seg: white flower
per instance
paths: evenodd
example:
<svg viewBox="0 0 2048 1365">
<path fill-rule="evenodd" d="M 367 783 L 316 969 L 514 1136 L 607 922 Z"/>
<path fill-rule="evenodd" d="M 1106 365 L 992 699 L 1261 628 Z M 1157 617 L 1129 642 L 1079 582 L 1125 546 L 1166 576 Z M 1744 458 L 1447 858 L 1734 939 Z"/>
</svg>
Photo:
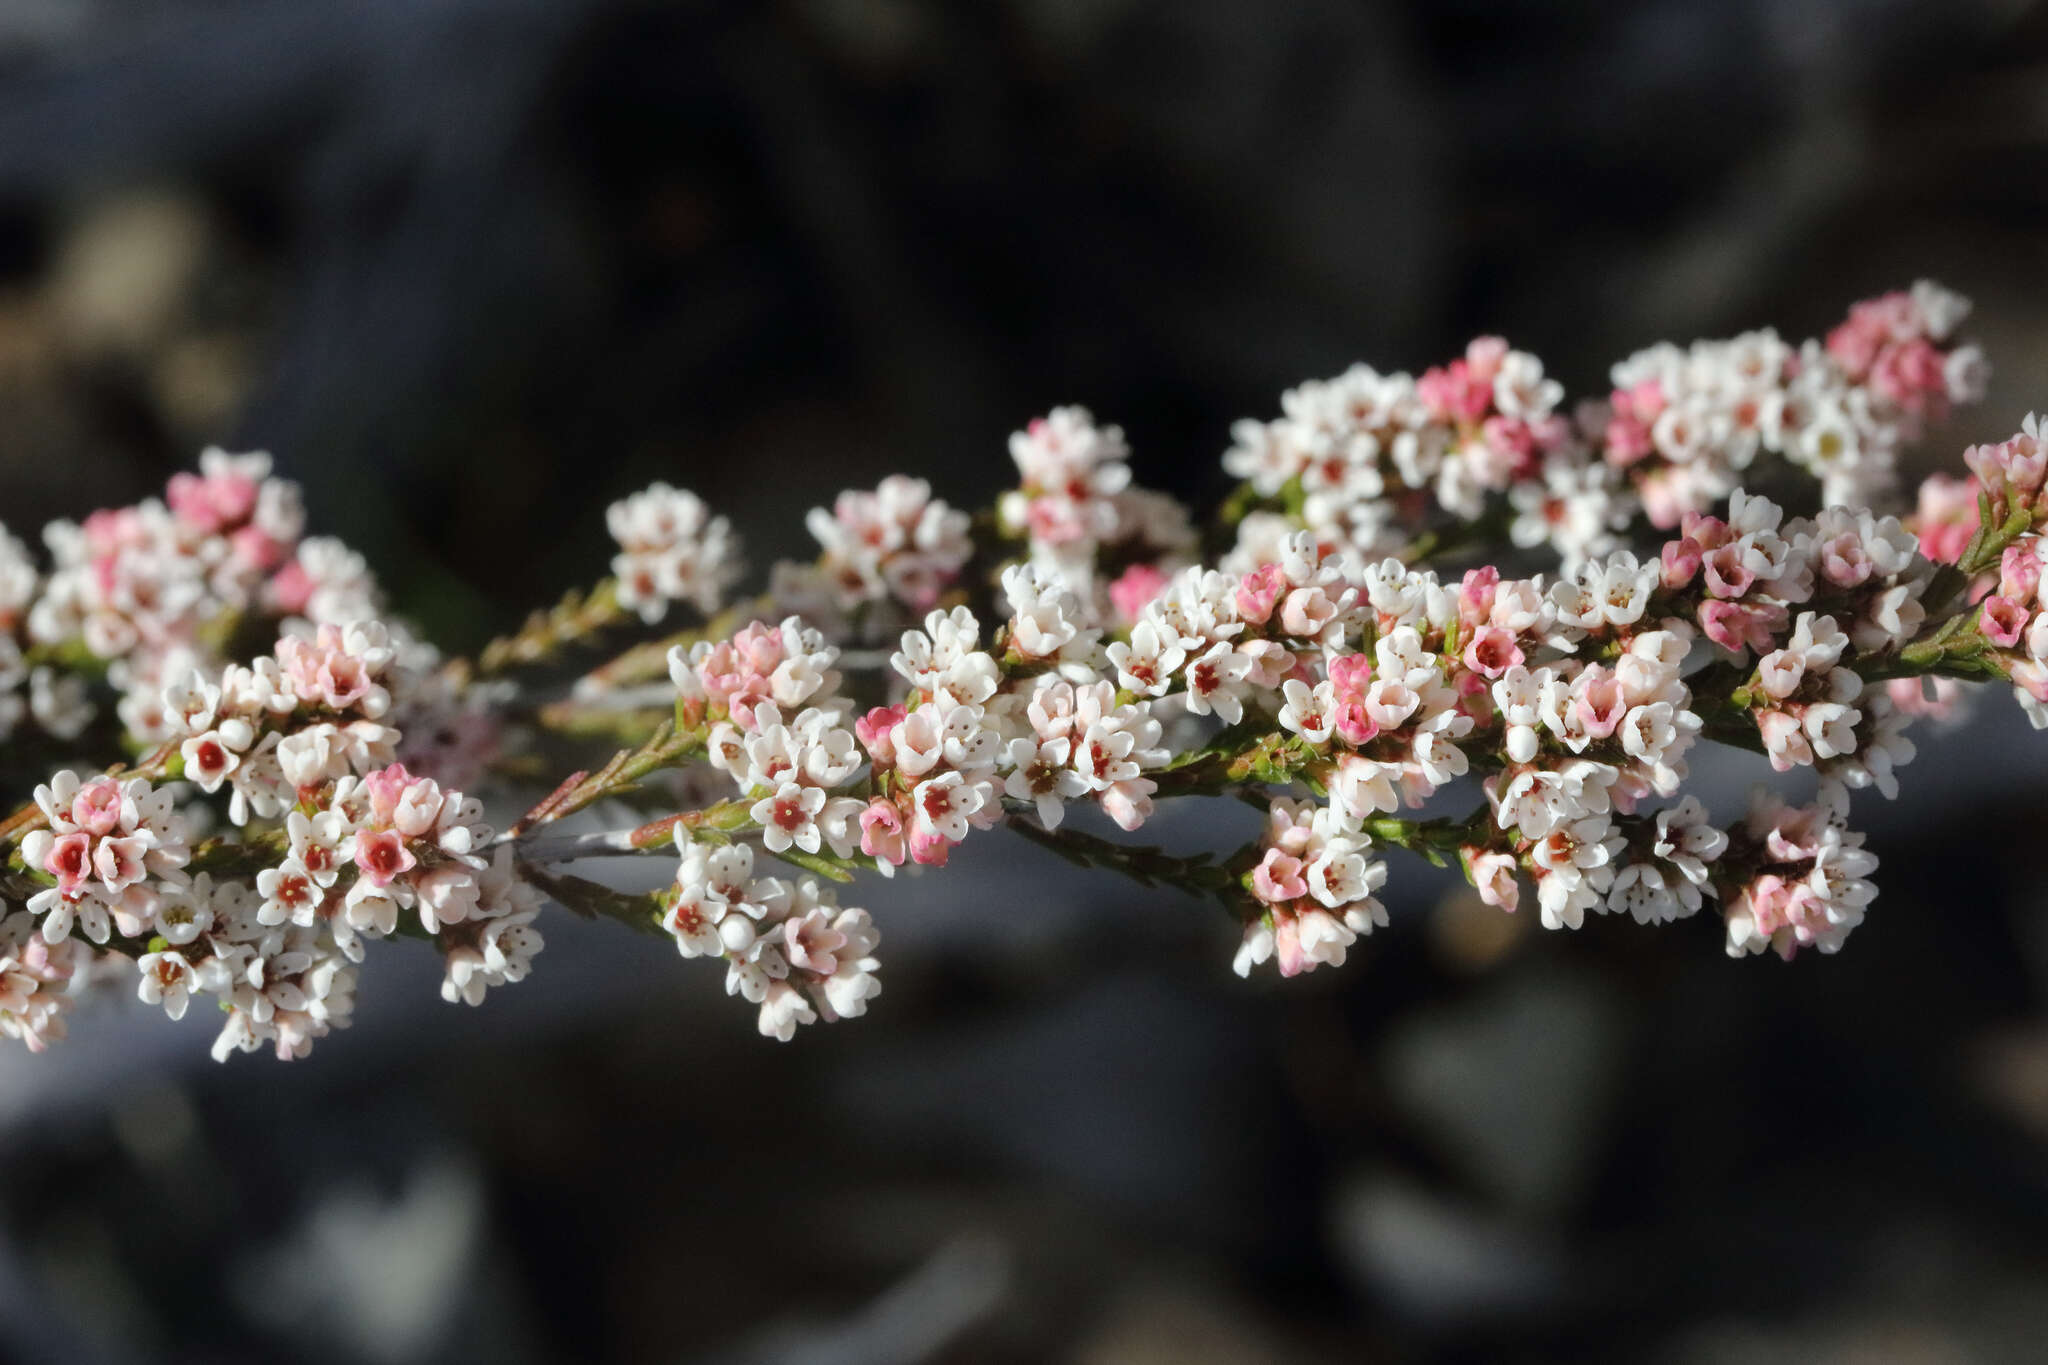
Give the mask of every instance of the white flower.
<svg viewBox="0 0 2048 1365">
<path fill-rule="evenodd" d="M 174 950 L 147 953 L 136 962 L 139 971 L 138 996 L 141 1001 L 152 1004 L 161 1003 L 167 1015 L 174 1020 L 182 1019 L 186 1011 L 190 993 L 195 983 L 195 972 L 183 954 Z"/>
<path fill-rule="evenodd" d="M 816 821 L 826 802 L 825 790 L 784 781 L 773 794 L 755 803 L 750 809 L 750 815 L 762 828 L 764 845 L 772 852 L 782 852 L 794 846 L 808 853 L 817 853 L 821 847 L 822 835 Z"/>
<path fill-rule="evenodd" d="M 929 838 L 942 838 L 952 844 L 966 838 L 969 818 L 981 810 L 986 798 L 980 785 L 968 782 L 958 771 L 949 771 L 919 784 L 913 791 L 912 802 L 917 830 Z"/>
<path fill-rule="evenodd" d="M 1146 696 L 1162 696 L 1168 690 L 1175 674 L 1186 660 L 1186 652 L 1176 635 L 1163 634 L 1154 621 L 1140 620 L 1132 630 L 1129 642 L 1115 642 L 1107 647 L 1107 658 L 1117 670 L 1120 684 L 1131 691 Z"/>
<path fill-rule="evenodd" d="M 1333 690 L 1327 680 L 1311 686 L 1298 679 L 1290 678 L 1284 682 L 1282 689 L 1286 700 L 1277 717 L 1282 728 L 1300 735 L 1311 744 L 1327 743 L 1333 732 L 1335 720 L 1335 698 Z"/>
<path fill-rule="evenodd" d="M 1250 656 L 1237 650 L 1229 641 L 1218 641 L 1202 654 L 1187 663 L 1185 669 L 1187 709 L 1197 715 L 1215 715 L 1227 725 L 1237 725 L 1243 718 L 1243 693 L 1254 662 Z"/>
<path fill-rule="evenodd" d="M 622 549 L 612 563 L 619 603 L 650 623 L 660 620 L 671 602 L 686 601 L 708 616 L 718 610 L 725 592 L 740 576 L 737 541 L 726 518 L 713 516 L 695 494 L 659 483 L 610 507 L 607 514 L 609 528 Z"/>
</svg>

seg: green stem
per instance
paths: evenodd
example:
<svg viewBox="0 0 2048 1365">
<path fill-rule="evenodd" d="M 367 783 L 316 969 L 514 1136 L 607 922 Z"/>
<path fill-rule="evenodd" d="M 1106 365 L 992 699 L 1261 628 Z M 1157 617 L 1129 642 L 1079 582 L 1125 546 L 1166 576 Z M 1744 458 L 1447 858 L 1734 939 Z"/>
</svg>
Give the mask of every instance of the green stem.
<svg viewBox="0 0 2048 1365">
<path fill-rule="evenodd" d="M 491 640 L 478 655 L 475 672 L 480 676 L 491 676 L 513 667 L 549 661 L 567 646 L 583 642 L 629 619 L 629 614 L 618 600 L 616 579 L 603 579 L 586 594 L 571 589 L 554 608 L 534 612 L 516 633 Z"/>
</svg>

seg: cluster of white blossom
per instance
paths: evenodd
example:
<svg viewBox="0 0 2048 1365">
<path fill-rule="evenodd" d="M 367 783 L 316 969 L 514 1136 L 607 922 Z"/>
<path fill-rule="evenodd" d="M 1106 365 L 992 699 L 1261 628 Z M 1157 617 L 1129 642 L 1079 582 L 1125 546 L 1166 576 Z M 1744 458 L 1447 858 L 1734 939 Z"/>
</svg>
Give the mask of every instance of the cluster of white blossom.
<svg viewBox="0 0 2048 1365">
<path fill-rule="evenodd" d="M 611 562 L 619 604 L 650 624 L 661 620 L 671 603 L 684 601 L 706 616 L 718 610 L 728 589 L 742 576 L 738 540 L 725 516 L 713 516 L 696 494 L 660 482 L 609 507 L 607 525 L 621 550 Z"/>
<path fill-rule="evenodd" d="M 1049 580 L 1058 579 L 1081 601 L 1092 622 L 1101 620 L 1110 597 L 1126 616 L 1141 603 L 1144 593 L 1157 585 L 1160 561 L 1173 562 L 1190 552 L 1196 539 L 1184 506 L 1174 498 L 1132 485 L 1128 449 L 1119 426 L 1098 426 L 1086 407 L 1059 407 L 1009 436 L 1009 450 L 1019 474 L 1019 486 L 1004 494 L 997 506 L 998 525 L 1011 538 L 1025 541 L 1027 561 Z M 1128 575 L 1121 595 L 1110 585 Z M 1140 603 L 1131 603 L 1130 592 L 1140 593 Z"/>
<path fill-rule="evenodd" d="M 1837 952 L 1877 893 L 1868 878 L 1877 868 L 1877 858 L 1863 847 L 1864 835 L 1846 829 L 1846 797 L 1840 787 L 1825 787 L 1813 806 L 1793 807 L 1763 788 L 1753 795 L 1749 816 L 1738 832 L 1739 849 L 1728 858 L 1755 870 L 1730 891 L 1726 915 L 1727 951 L 1735 957 L 1771 950 L 1788 959 L 1801 947 L 1813 947 L 1824 953 Z"/>
<path fill-rule="evenodd" d="M 1259 862 L 1251 875 L 1251 891 L 1265 912 L 1248 926 L 1233 967 L 1243 977 L 1254 966 L 1275 958 L 1281 974 L 1289 977 L 1323 964 L 1340 966 L 1357 937 L 1389 922 L 1385 909 L 1371 894 L 1386 880 L 1386 864 L 1370 855 L 1371 841 L 1358 822 L 1337 808 L 1279 798 L 1272 801 Z"/>
<path fill-rule="evenodd" d="M 1983 638 L 2004 660 L 2016 698 L 2035 728 L 2048 728 L 2048 581 L 2048 536 L 2042 535 L 2037 511 L 2035 528 L 2003 549 L 1994 585 L 1987 574 L 1976 627 Z M 2001 502 L 2038 508 L 2048 481 L 2048 423 L 2030 412 L 2020 432 L 2004 442 L 1972 448 L 1965 457 L 1977 476 L 1976 481 Z"/>
<path fill-rule="evenodd" d="M 28 620 L 43 583 L 27 548 L 0 524 L 0 742 L 6 742 L 25 718 L 33 721 L 42 731 L 62 741 L 76 738 L 91 721 L 93 712 L 81 680 L 46 663 L 34 663 L 25 649 L 32 643 L 26 639 Z"/>
<path fill-rule="evenodd" d="M 1464 356 L 1417 378 L 1405 373 L 1382 375 L 1361 363 L 1332 380 L 1308 382 L 1283 394 L 1281 419 L 1237 422 L 1223 467 L 1262 498 L 1281 502 L 1280 510 L 1253 511 L 1240 523 L 1238 548 L 1224 566 L 1240 572 L 1276 558 L 1278 545 L 1297 529 L 1308 529 L 1325 547 L 1377 559 L 1416 538 L 1424 499 L 1461 521 L 1476 521 L 1486 510 L 1488 494 L 1515 491 L 1517 544 L 1550 544 L 1568 561 L 1612 548 L 1632 509 L 1617 478 L 1588 461 L 1577 431 L 1559 408 L 1563 387 L 1545 375 L 1541 360 L 1492 336 L 1473 341 Z"/>
<path fill-rule="evenodd" d="M 1238 548 L 1224 566 L 1240 572 L 1273 559 L 1287 534 L 1306 528 L 1326 547 L 1374 558 L 1416 540 L 1439 513 L 1468 524 L 1486 513 L 1489 493 L 1507 493 L 1512 541 L 1525 549 L 1547 544 L 1568 567 L 1613 549 L 1638 513 L 1664 530 L 1730 496 L 1760 454 L 1777 455 L 1819 480 L 1825 503 L 1861 508 L 1891 490 L 1897 450 L 1954 403 L 1981 398 L 1985 374 L 1981 352 L 1953 339 L 1970 306 L 1961 297 L 1924 280 L 1911 289 L 1859 303 L 1827 339 L 1792 346 L 1767 329 L 1726 340 L 1650 347 L 1614 366 L 1611 397 L 1564 416 L 1561 389 L 1535 358 L 1493 337 L 1474 341 L 1463 358 L 1414 378 L 1355 366 L 1340 377 L 1289 390 L 1278 421 L 1239 423 L 1223 463 L 1262 503 L 1240 521 Z"/>
<path fill-rule="evenodd" d="M 1704 896 L 1716 894 L 1710 871 L 1729 846 L 1728 834 L 1712 824 L 1705 806 L 1690 794 L 1677 805 L 1660 810 L 1648 823 L 1639 822 L 1640 836 L 1627 850 L 1630 855 L 1615 877 L 1603 909 L 1608 912 L 1629 914 L 1638 924 L 1661 924 L 1696 914 L 1702 906 Z"/>
<path fill-rule="evenodd" d="M 928 610 L 971 558 L 970 515 L 934 498 L 928 481 L 892 474 L 872 490 L 851 489 L 840 492 L 831 511 L 813 507 L 805 523 L 823 551 L 817 564 L 806 567 L 806 578 L 818 586 L 813 590 L 841 613 L 888 600 L 918 612 Z M 785 592 L 796 585 L 786 581 L 778 589 Z"/>
<path fill-rule="evenodd" d="M 35 791 L 42 822 L 21 838 L 22 863 L 51 882 L 26 901 L 46 944 L 56 947 L 74 938 L 142 945 L 140 994 L 180 1018 L 194 993 L 217 995 L 228 1015 L 215 1055 L 273 1043 L 281 1056 L 303 1055 L 314 1039 L 347 1021 L 363 939 L 391 936 L 408 913 L 440 940 L 448 962 L 444 996 L 477 1003 L 487 986 L 521 980 L 542 944 L 533 924 L 541 902 L 536 892 L 512 873 L 509 846 L 490 857 L 491 832 L 478 802 L 392 761 L 401 733 L 380 719 L 390 712 L 392 648 L 381 624 L 367 622 L 281 638 L 273 653 L 207 677 L 194 670 L 164 690 L 181 777 L 204 793 L 229 791 L 228 814 L 244 837 L 214 845 L 214 857 L 245 868 L 244 877 L 187 876 L 193 852 L 170 787 L 143 777 L 82 779 L 68 769 Z"/>
<path fill-rule="evenodd" d="M 718 957 L 768 1037 L 863 1012 L 878 991 L 877 926 L 819 881 L 944 864 L 969 833 L 1012 820 L 1075 858 L 1242 899 L 1237 971 L 1334 965 L 1380 924 L 1386 846 L 1457 858 L 1484 902 L 1513 911 L 1531 886 L 1545 928 L 1580 928 L 1589 910 L 1663 924 L 1718 906 L 1730 954 L 1838 949 L 1871 904 L 1876 860 L 1846 823 L 1851 790 L 1897 795 L 1913 720 L 1953 709 L 1957 679 L 2009 679 L 2034 723 L 2048 727 L 2048 447 L 2039 426 L 1967 454 L 1971 480 L 1930 480 L 1910 528 L 1864 505 L 1889 479 L 1897 445 L 1981 385 L 1981 358 L 1952 337 L 1968 305 L 1927 283 L 1859 305 L 1825 340 L 1791 348 L 1770 332 L 1640 353 L 1615 369 L 1613 401 L 1569 420 L 1540 360 L 1489 337 L 1419 378 L 1359 368 L 1288 392 L 1279 421 L 1239 424 L 1225 465 L 1243 480 L 1232 551 L 1214 568 L 1196 562 L 1186 509 L 1134 485 L 1122 431 L 1061 407 L 1010 438 L 1019 479 L 993 518 L 1017 557 L 977 572 L 970 517 L 903 475 L 811 512 L 819 557 L 771 572 L 775 617 L 687 644 L 634 645 L 522 721 L 624 741 L 610 761 L 573 773 L 499 837 L 470 793 L 490 776 L 515 684 L 478 675 L 545 659 L 634 613 L 651 626 L 678 600 L 712 615 L 741 577 L 733 529 L 692 494 L 659 484 L 610 508 L 615 578 L 465 663 L 389 624 L 364 560 L 335 540 L 306 539 L 295 486 L 271 477 L 268 457 L 209 453 L 156 500 L 49 528 L 50 572 L 0 530 L 0 740 L 28 721 L 59 740 L 86 734 L 96 686 L 112 684 L 135 767 L 54 774 L 0 829 L 0 1031 L 41 1049 L 86 981 L 134 962 L 139 996 L 178 1018 L 202 994 L 226 1011 L 216 1056 L 267 1045 L 290 1057 L 349 1020 L 366 941 L 411 931 L 438 945 L 446 1000 L 474 1004 L 532 969 L 543 886 L 585 911 L 667 928 L 683 957 Z M 1102 841 L 1065 825 L 1069 805 L 1089 802 L 1130 832 L 1176 794 L 1244 796 L 1267 810 L 1264 833 L 1231 854 L 1182 859 Z M 1778 771 L 1814 767 L 1821 794 L 1805 807 L 1760 791 L 1742 824 L 1722 829 L 1683 784 L 1703 738 L 1755 749 Z M 542 836 L 539 828 L 692 763 L 729 793 L 624 830 Z M 1554 551 L 1556 572 L 1514 578 L 1489 565 L 1449 578 L 1398 557 L 1502 526 L 1517 545 Z M 560 861 L 674 845 L 681 855 L 673 886 L 640 897 L 540 871 Z M 1799 519 L 1737 485 L 1763 454 L 1813 476 L 1838 505 Z M 276 644 L 254 659 L 221 657 L 254 624 Z M 1654 552 L 1622 541 L 1642 515 L 1669 533 Z"/>
<path fill-rule="evenodd" d="M 1985 375 L 1982 354 L 1975 346 L 1946 346 L 1969 311 L 1969 301 L 1927 280 L 1912 288 L 1858 304 L 1828 338 L 1791 346 L 1769 328 L 1682 348 L 1666 343 L 1636 353 L 1613 368 L 1613 395 L 1604 412 L 1590 415 L 1607 463 L 1629 470 L 1652 525 L 1671 529 L 1687 511 L 1702 512 L 1730 494 L 1760 454 L 1779 455 L 1818 479 L 1825 503 L 1861 508 L 1892 489 L 1898 448 L 1953 403 L 1981 398 Z"/>
<path fill-rule="evenodd" d="M 788 1042 L 799 1025 L 860 1016 L 881 989 L 874 954 L 880 937 L 867 910 L 841 907 L 815 880 L 754 876 L 752 851 L 746 844 L 690 844 L 683 851 L 674 887 L 667 896 L 662 920 L 684 957 L 715 956 L 727 962 L 726 990 L 759 1006 L 758 1030 L 764 1035 Z"/>
<path fill-rule="evenodd" d="M 66 1036 L 66 1017 L 95 960 L 91 947 L 72 937 L 51 944 L 39 931 L 36 917 L 25 909 L 0 913 L 0 1036 L 16 1039 L 36 1053 Z"/>
</svg>

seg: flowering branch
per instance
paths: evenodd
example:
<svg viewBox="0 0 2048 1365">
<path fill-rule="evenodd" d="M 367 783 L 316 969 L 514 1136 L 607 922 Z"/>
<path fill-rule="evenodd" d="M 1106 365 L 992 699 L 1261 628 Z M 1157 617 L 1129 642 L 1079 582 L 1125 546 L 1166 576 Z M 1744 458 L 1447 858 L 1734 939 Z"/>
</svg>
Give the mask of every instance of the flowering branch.
<svg viewBox="0 0 2048 1365">
<path fill-rule="evenodd" d="M 743 573 L 732 528 L 692 494 L 659 484 L 611 508 L 612 573 L 465 660 L 448 660 L 392 619 L 362 558 L 305 530 L 295 486 L 271 476 L 267 457 L 208 452 L 159 499 L 47 528 L 48 569 L 0 531 L 0 736 L 23 767 L 41 744 L 114 735 L 136 762 L 53 774 L 0 827 L 0 1029 L 40 1050 L 88 981 L 124 975 L 175 1018 L 204 994 L 225 1011 L 216 1056 L 266 1046 L 292 1057 L 347 1020 L 368 943 L 400 935 L 430 941 L 445 959 L 444 997 L 471 1005 L 532 971 L 544 902 L 667 936 L 684 958 L 716 958 L 768 1036 L 863 1013 L 880 991 L 874 918 L 837 901 L 834 885 L 946 866 L 953 845 L 1000 824 L 1073 863 L 1222 902 L 1239 923 L 1238 971 L 1333 966 L 1386 919 L 1387 848 L 1461 868 L 1487 902 L 1512 912 L 1531 888 L 1545 928 L 1578 928 L 1589 911 L 1660 923 L 1716 907 L 1729 954 L 1838 950 L 1872 903 L 1875 857 L 1847 824 L 1852 791 L 1897 795 L 1916 720 L 1959 707 L 1964 683 L 2007 682 L 2036 726 L 2048 726 L 2048 450 L 2037 422 L 1922 485 L 1907 520 L 1884 513 L 1899 448 L 1982 385 L 1982 358 L 1954 337 L 1967 305 L 1928 283 L 1860 305 L 1825 338 L 1791 346 L 1770 332 L 1640 352 L 1615 367 L 1609 398 L 1569 414 L 1538 359 L 1489 337 L 1419 378 L 1364 368 L 1289 391 L 1275 421 L 1238 423 L 1225 466 L 1242 481 L 1214 519 L 1209 562 L 1186 507 L 1133 483 L 1122 431 L 1062 407 L 1010 437 L 1018 484 L 982 514 L 949 507 L 924 481 L 896 475 L 810 514 L 816 557 L 774 564 L 763 593 L 728 606 Z M 1075 831 L 1064 816 L 1088 802 L 1134 833 L 1165 799 L 1228 798 L 1258 807 L 1264 828 L 1241 849 L 1177 854 Z M 1819 774 L 1818 799 L 1792 807 L 1764 786 L 1729 825 L 1684 791 L 1689 752 L 1707 741 Z M 655 894 L 621 893 L 565 869 L 619 854 L 674 858 L 674 882 Z M 500 834 L 476 794 L 509 773 L 567 771 Z M 642 802 L 657 775 L 662 799 L 623 828 L 564 832 L 567 817 Z M 614 651 L 561 690 L 546 667 L 609 640 Z M 1796 516 L 1750 488 L 1817 486 L 1819 510 Z M 703 624 L 656 633 L 677 605 Z M 1453 579 L 1429 565 L 1490 558 Z"/>
</svg>

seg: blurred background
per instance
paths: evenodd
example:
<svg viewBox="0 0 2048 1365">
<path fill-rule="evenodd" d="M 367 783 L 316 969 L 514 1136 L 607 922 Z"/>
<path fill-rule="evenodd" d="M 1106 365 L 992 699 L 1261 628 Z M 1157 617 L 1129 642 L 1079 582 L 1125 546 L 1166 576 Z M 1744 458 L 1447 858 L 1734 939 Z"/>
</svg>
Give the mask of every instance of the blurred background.
<svg viewBox="0 0 2048 1365">
<path fill-rule="evenodd" d="M 1004 434 L 1054 402 L 1084 402 L 1129 432 L 1139 481 L 1212 500 L 1231 418 L 1274 413 L 1283 386 L 1357 361 L 1420 370 L 1487 329 L 1541 354 L 1571 393 L 1599 392 L 1609 363 L 1641 345 L 1769 324 L 1796 338 L 1824 331 L 1851 300 L 1930 275 L 1975 297 L 1994 388 L 1924 448 L 1924 470 L 2048 401 L 2048 8 L 2017 0 L 1764 0 L 1234 4 L 1226 0 L 822 0 L 661 4 L 605 0 L 0 0 L 0 516 L 15 532 L 153 492 L 206 442 L 270 449 L 307 491 L 312 527 L 363 548 L 405 613 L 462 649 L 605 566 L 604 505 L 657 477 L 692 487 L 739 523 L 757 562 L 806 551 L 801 510 L 901 469 L 972 507 L 1009 480 Z M 1859 809 L 1883 863 L 1880 903 L 1839 959 L 1726 962 L 1711 916 L 1654 934 L 1613 922 L 1546 937 L 1403 858 L 1389 887 L 1395 922 L 1340 971 L 1247 985 L 1228 974 L 1232 934 L 1214 911 L 1080 874 L 1010 839 L 975 841 L 948 874 L 869 893 L 886 929 L 886 994 L 866 1020 L 770 1045 L 707 969 L 621 932 L 555 917 L 537 978 L 474 1012 L 441 1005 L 429 955 L 388 949 L 366 976 L 357 1024 L 296 1065 L 206 1060 L 207 1025 L 116 1006 L 81 1011 L 62 1049 L 0 1055 L 0 1361 L 459 1362 L 2022 1361 L 2048 1342 L 2048 885 L 2038 873 L 2048 754 L 2004 703 L 1924 745 L 1902 807 Z M 1702 773 L 1723 812 L 1759 774 L 1735 761 Z M 1191 847 L 1216 835 L 1200 813 L 1162 820 L 1162 837 Z"/>
</svg>

